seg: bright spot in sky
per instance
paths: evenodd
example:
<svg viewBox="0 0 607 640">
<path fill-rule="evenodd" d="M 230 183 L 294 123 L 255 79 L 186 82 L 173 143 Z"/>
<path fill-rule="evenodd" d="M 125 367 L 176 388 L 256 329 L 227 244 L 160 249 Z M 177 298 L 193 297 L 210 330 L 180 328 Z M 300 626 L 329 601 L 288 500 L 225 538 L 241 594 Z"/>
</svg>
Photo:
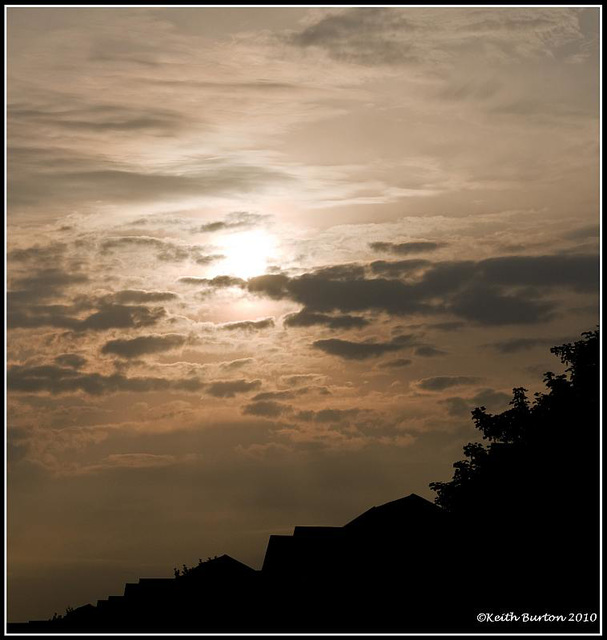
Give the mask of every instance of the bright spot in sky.
<svg viewBox="0 0 607 640">
<path fill-rule="evenodd" d="M 276 240 L 273 236 L 262 230 L 255 230 L 226 235 L 222 240 L 219 252 L 226 257 L 217 263 L 215 269 L 217 275 L 229 275 L 245 279 L 265 273 L 267 267 L 274 256 L 276 248 Z"/>
</svg>

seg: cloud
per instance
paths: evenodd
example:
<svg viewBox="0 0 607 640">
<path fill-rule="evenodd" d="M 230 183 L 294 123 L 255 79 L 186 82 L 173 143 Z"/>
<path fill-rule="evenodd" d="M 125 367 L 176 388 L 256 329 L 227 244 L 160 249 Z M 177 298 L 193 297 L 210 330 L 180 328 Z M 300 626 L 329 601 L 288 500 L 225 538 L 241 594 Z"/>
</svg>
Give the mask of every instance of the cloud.
<svg viewBox="0 0 607 640">
<path fill-rule="evenodd" d="M 437 329 L 437 330 L 450 332 L 451 331 L 455 331 L 462 328 L 466 326 L 464 322 L 454 321 L 452 322 L 446 322 L 436 323 L 428 325 L 429 328 Z"/>
<path fill-rule="evenodd" d="M 445 355 L 447 354 L 447 352 L 430 345 L 423 345 L 418 347 L 414 350 L 414 354 L 418 356 L 425 357 L 433 357 Z"/>
<path fill-rule="evenodd" d="M 88 360 L 84 357 L 80 355 L 76 354 L 67 353 L 65 354 L 60 354 L 54 358 L 54 362 L 61 367 L 68 367 L 77 370 L 83 367 L 87 364 Z"/>
<path fill-rule="evenodd" d="M 251 392 L 261 387 L 261 380 L 254 380 L 250 381 L 243 379 L 238 380 L 222 381 L 217 381 L 207 385 L 205 388 L 206 393 L 214 397 L 221 398 L 231 398 L 238 394 Z"/>
<path fill-rule="evenodd" d="M 323 380 L 325 376 L 321 374 L 313 373 L 306 374 L 297 374 L 281 376 L 281 382 L 285 384 L 290 387 L 299 387 L 306 384 L 311 382 L 315 382 Z"/>
<path fill-rule="evenodd" d="M 401 350 L 410 346 L 412 340 L 412 336 L 400 336 L 388 342 L 355 342 L 338 339 L 332 339 L 320 340 L 313 342 L 314 347 L 330 355 L 334 355 L 349 360 L 363 360 L 380 356 L 386 353 Z"/>
<path fill-rule="evenodd" d="M 483 325 L 530 324 L 548 321 L 553 315 L 556 306 L 554 302 L 538 300 L 536 292 L 530 291 L 525 291 L 509 294 L 503 294 L 496 290 L 485 286 L 479 286 L 470 288 L 454 296 L 449 308 L 452 313 Z"/>
<path fill-rule="evenodd" d="M 481 379 L 477 377 L 467 376 L 436 376 L 422 379 L 416 382 L 416 387 L 424 391 L 439 392 L 455 386 L 462 386 L 475 384 Z"/>
<path fill-rule="evenodd" d="M 537 347 L 553 346 L 573 341 L 573 338 L 514 338 L 512 339 L 490 343 L 483 346 L 493 349 L 502 354 L 510 354 L 530 350 Z"/>
<path fill-rule="evenodd" d="M 435 21 L 432 9 L 384 7 L 361 7 L 317 12 L 315 20 L 285 38 L 290 45 L 306 49 L 312 47 L 324 52 L 333 59 L 353 64 L 366 65 L 452 64 L 462 56 L 484 54 L 487 59 L 496 58 L 503 61 L 549 56 L 565 44 L 583 42 L 578 13 L 570 8 L 464 8 L 443 8 L 440 21 Z"/>
<path fill-rule="evenodd" d="M 439 404 L 444 404 L 447 408 L 448 414 L 454 417 L 469 417 L 472 410 L 476 407 L 483 406 L 492 411 L 496 411 L 501 410 L 507 406 L 511 398 L 508 394 L 489 388 L 481 390 L 473 396 L 465 398 L 457 396 L 438 401 Z"/>
<path fill-rule="evenodd" d="M 253 332 L 275 327 L 275 322 L 273 317 L 269 317 L 264 319 L 255 321 L 243 321 L 228 323 L 221 325 L 221 330 L 234 331 L 238 331 Z"/>
<path fill-rule="evenodd" d="M 85 274 L 79 273 L 70 273 L 58 268 L 51 268 L 49 269 L 42 269 L 30 275 L 19 278 L 14 281 L 11 286 L 11 290 L 14 299 L 18 298 L 22 300 L 26 299 L 34 301 L 56 297 L 62 294 L 65 290 L 74 285 L 88 283 L 90 278 Z"/>
<path fill-rule="evenodd" d="M 169 291 L 152 291 L 128 289 L 116 292 L 111 296 L 118 304 L 133 304 L 168 301 L 178 298 L 177 294 Z"/>
<path fill-rule="evenodd" d="M 284 321 L 284 326 L 291 327 L 307 327 L 319 325 L 334 329 L 352 329 L 365 327 L 371 323 L 367 319 L 357 316 L 347 315 L 333 316 L 310 312 L 303 308 L 301 311 L 285 316 Z"/>
<path fill-rule="evenodd" d="M 178 334 L 174 334 L 154 335 L 148 335 L 140 336 L 130 339 L 117 339 L 106 342 L 101 349 L 102 353 L 107 354 L 114 354 L 127 359 L 138 357 L 143 355 L 169 351 L 180 347 L 184 345 L 188 338 L 186 335 Z"/>
<path fill-rule="evenodd" d="M 234 287 L 243 287 L 246 285 L 246 281 L 240 278 L 225 275 L 221 275 L 210 279 L 206 278 L 192 277 L 181 277 L 178 281 L 185 284 L 198 285 L 203 285 L 208 287 L 220 289 Z"/>
<path fill-rule="evenodd" d="M 388 242 L 373 242 L 369 244 L 369 247 L 376 252 L 384 252 L 402 255 L 408 255 L 420 253 L 433 252 L 447 245 L 446 243 L 442 243 L 423 241 L 419 241 L 415 242 L 394 243 Z"/>
<path fill-rule="evenodd" d="M 309 410 L 299 411 L 294 417 L 299 420 L 324 424 L 334 422 L 342 422 L 348 419 L 355 417 L 360 413 L 359 409 L 354 408 L 345 410 L 339 409 L 324 409 L 317 411 Z"/>
<path fill-rule="evenodd" d="M 372 262 L 369 266 L 372 273 L 392 277 L 397 277 L 410 274 L 416 274 L 423 269 L 428 267 L 432 264 L 429 260 L 411 259 L 412 260 L 390 261 L 379 260 Z"/>
<path fill-rule="evenodd" d="M 148 105 L 144 111 L 127 107 L 123 105 L 81 105 L 64 108 L 58 108 L 42 109 L 8 104 L 8 113 L 11 120 L 22 122 L 24 126 L 44 125 L 55 128 L 64 129 L 74 132 L 102 133 L 111 132 L 133 132 L 148 131 L 152 133 L 167 134 L 173 133 L 185 125 L 183 116 L 175 112 L 162 109 L 156 109 Z"/>
<path fill-rule="evenodd" d="M 237 229 L 254 227 L 260 224 L 270 217 L 267 215 L 256 214 L 244 211 L 237 211 L 229 214 L 224 220 L 206 223 L 199 227 L 198 231 L 202 233 L 206 233 Z"/>
<path fill-rule="evenodd" d="M 61 161 L 65 155 L 65 151 L 48 146 L 41 148 L 32 146 L 10 150 L 11 162 L 11 172 L 9 176 L 9 198 L 12 206 L 37 206 L 47 202 L 66 207 L 76 202 L 83 206 L 99 202 L 108 203 L 152 203 L 161 200 L 174 200 L 208 196 L 223 196 L 229 194 L 245 193 L 275 185 L 293 182 L 291 174 L 273 168 L 224 159 L 190 161 L 186 171 L 179 174 L 127 165 L 123 162 L 111 162 L 105 158 L 84 156 L 80 160 L 76 151 L 70 151 L 68 167 Z"/>
<path fill-rule="evenodd" d="M 408 366 L 412 364 L 412 360 L 408 359 L 400 358 L 381 363 L 377 366 L 381 368 L 400 368 Z"/>
<path fill-rule="evenodd" d="M 103 307 L 98 311 L 90 315 L 76 325 L 76 330 L 83 331 L 88 330 L 101 331 L 113 328 L 139 328 L 153 325 L 166 316 L 166 310 L 162 307 L 150 307 L 143 305 L 124 305 L 110 304 Z"/>
<path fill-rule="evenodd" d="M 291 410 L 291 406 L 272 401 L 254 401 L 244 407 L 243 412 L 246 415 L 252 415 L 262 417 L 275 418 L 290 412 Z"/>
<path fill-rule="evenodd" d="M 598 258 L 591 255 L 548 255 L 544 256 L 513 256 L 493 258 L 477 262 L 469 261 L 450 261 L 431 263 L 419 278 L 408 283 L 397 279 L 359 277 L 359 271 L 352 277 L 340 270 L 337 277 L 328 268 L 291 278 L 283 274 L 270 274 L 251 278 L 247 284 L 249 292 L 276 300 L 290 299 L 303 305 L 307 312 L 327 312 L 380 311 L 399 316 L 418 314 L 434 315 L 450 313 L 481 325 L 500 325 L 543 322 L 551 318 L 556 308 L 556 302 L 538 298 L 560 288 L 588 291 L 595 291 L 598 285 Z"/>
<path fill-rule="evenodd" d="M 196 378 L 170 379 L 150 377 L 126 377 L 121 374 L 104 375 L 97 373 L 80 373 L 72 368 L 53 365 L 27 366 L 21 365 L 10 365 L 7 372 L 7 388 L 12 391 L 26 393 L 48 392 L 52 394 L 73 393 L 77 391 L 82 391 L 91 395 L 98 395 L 121 392 L 146 392 L 164 390 L 174 390 L 188 392 L 198 391 L 204 387 L 203 383 Z"/>
<path fill-rule="evenodd" d="M 599 276 L 599 261 L 598 256 L 592 255 L 577 254 L 569 255 L 559 255 L 496 257 L 484 260 L 479 263 L 481 277 L 484 281 L 494 285 L 515 285 L 549 287 L 568 287 L 585 291 L 594 291 L 598 288 Z"/>
<path fill-rule="evenodd" d="M 7 324 L 11 328 L 34 328 L 47 326 L 57 328 L 70 329 L 76 331 L 102 331 L 114 328 L 138 328 L 153 325 L 166 316 L 167 312 L 163 307 L 142 305 L 126 305 L 107 302 L 108 297 L 95 300 L 84 296 L 79 299 L 76 304 L 68 305 L 59 304 L 49 305 L 38 305 L 29 303 L 31 296 L 29 291 L 26 296 L 18 295 L 22 292 L 8 292 Z M 78 316 L 83 310 L 95 306 L 98 310 L 82 318 Z"/>
<path fill-rule="evenodd" d="M 255 360 L 252 358 L 242 358 L 231 361 L 220 363 L 220 368 L 228 370 L 232 370 L 239 369 L 246 366 L 251 365 Z"/>
<path fill-rule="evenodd" d="M 212 254 L 208 255 L 203 253 L 200 247 L 193 245 L 179 244 L 172 241 L 151 236 L 131 235 L 111 237 L 103 240 L 100 245 L 103 251 L 107 251 L 119 249 L 131 249 L 134 247 L 150 248 L 155 250 L 157 259 L 168 262 L 180 262 L 190 259 L 200 264 L 208 264 L 221 258 L 222 256 Z"/>
</svg>

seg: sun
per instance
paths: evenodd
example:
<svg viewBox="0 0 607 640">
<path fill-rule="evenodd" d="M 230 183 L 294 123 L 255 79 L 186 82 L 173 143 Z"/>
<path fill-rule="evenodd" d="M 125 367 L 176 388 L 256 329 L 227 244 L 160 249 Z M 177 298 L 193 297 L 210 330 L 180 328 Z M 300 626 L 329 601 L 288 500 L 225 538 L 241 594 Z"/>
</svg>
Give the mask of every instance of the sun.
<svg viewBox="0 0 607 640">
<path fill-rule="evenodd" d="M 276 249 L 276 239 L 265 231 L 261 230 L 253 230 L 234 233 L 225 236 L 219 244 L 220 248 L 219 253 L 225 257 L 216 263 L 215 270 L 217 275 L 229 275 L 245 279 L 259 275 L 264 274 L 270 262 L 274 257 Z"/>
</svg>

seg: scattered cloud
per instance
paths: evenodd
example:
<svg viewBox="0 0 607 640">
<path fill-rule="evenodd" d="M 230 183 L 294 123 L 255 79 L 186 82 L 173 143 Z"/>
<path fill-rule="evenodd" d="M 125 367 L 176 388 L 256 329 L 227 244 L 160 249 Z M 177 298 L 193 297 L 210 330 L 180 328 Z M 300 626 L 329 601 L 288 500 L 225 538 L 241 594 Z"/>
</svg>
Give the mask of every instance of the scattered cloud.
<svg viewBox="0 0 607 640">
<path fill-rule="evenodd" d="M 480 381 L 480 377 L 470 376 L 435 376 L 422 379 L 416 382 L 416 386 L 419 390 L 434 392 L 440 392 L 452 387 L 459 386 L 464 386 L 476 384 Z"/>
<path fill-rule="evenodd" d="M 261 386 L 261 380 L 254 380 L 250 381 L 243 379 L 238 380 L 218 381 L 208 384 L 205 389 L 206 393 L 217 398 L 231 398 L 239 394 L 247 393 L 259 389 Z"/>
<path fill-rule="evenodd" d="M 134 358 L 146 355 L 168 351 L 176 349 L 184 345 L 188 339 L 187 335 L 172 333 L 174 334 L 162 334 L 144 335 L 129 339 L 116 339 L 106 342 L 101 349 L 102 353 L 107 354 L 113 354 L 126 359 Z"/>
<path fill-rule="evenodd" d="M 378 357 L 387 353 L 404 349 L 410 347 L 414 336 L 399 336 L 388 342 L 375 342 L 371 341 L 363 342 L 356 342 L 339 339 L 332 339 L 318 340 L 313 343 L 314 347 L 330 355 L 334 355 L 349 360 L 365 360 L 371 358 Z"/>
</svg>

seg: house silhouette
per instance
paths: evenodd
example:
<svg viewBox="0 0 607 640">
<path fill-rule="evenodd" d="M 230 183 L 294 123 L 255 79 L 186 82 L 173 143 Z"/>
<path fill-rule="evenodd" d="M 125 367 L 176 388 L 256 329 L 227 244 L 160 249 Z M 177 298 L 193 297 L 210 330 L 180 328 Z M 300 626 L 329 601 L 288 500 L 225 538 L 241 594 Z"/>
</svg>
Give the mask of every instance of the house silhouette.
<svg viewBox="0 0 607 640">
<path fill-rule="evenodd" d="M 481 551 L 473 529 L 440 507 L 414 494 L 369 509 L 341 527 L 295 526 L 292 535 L 271 535 L 261 570 L 257 571 L 227 555 L 216 557 L 171 578 L 142 578 L 136 583 L 126 583 L 124 593 L 79 607 L 57 620 L 8 624 L 10 633 L 271 633 L 480 632 L 485 630 L 476 620 L 477 611 L 494 611 L 497 602 L 522 603 L 510 599 L 499 579 L 502 569 L 487 562 L 476 572 L 470 572 L 470 559 Z M 521 575 L 533 589 L 547 590 L 540 575 L 536 583 Z M 500 631 L 500 625 L 493 625 L 491 631 Z M 554 623 L 545 628 L 556 631 Z"/>
</svg>

